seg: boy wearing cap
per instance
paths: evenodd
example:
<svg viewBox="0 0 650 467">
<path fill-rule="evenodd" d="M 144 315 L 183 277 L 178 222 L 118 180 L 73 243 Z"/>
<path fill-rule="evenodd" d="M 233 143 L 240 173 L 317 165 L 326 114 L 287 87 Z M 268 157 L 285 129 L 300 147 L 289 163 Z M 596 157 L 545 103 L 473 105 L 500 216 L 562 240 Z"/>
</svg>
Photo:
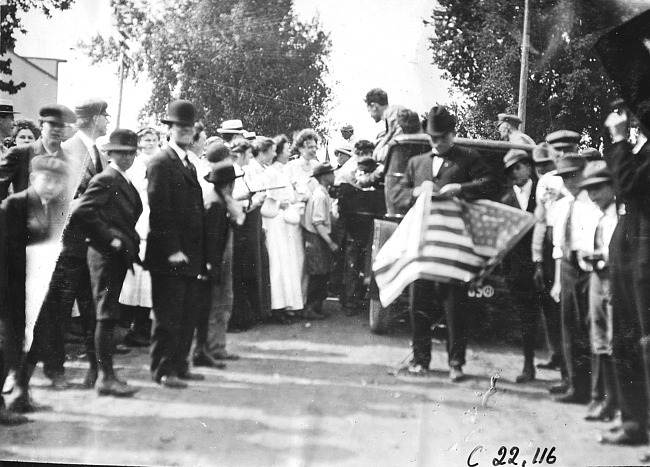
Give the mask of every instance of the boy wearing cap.
<svg viewBox="0 0 650 467">
<path fill-rule="evenodd" d="M 340 247 L 331 239 L 332 225 L 331 213 L 332 203 L 327 190 L 334 182 L 334 168 L 326 162 L 318 165 L 314 168 L 313 176 L 319 184 L 307 202 L 302 222 L 305 247 L 305 272 L 309 276 L 306 305 L 302 317 L 306 319 L 324 319 L 326 315 L 323 309 L 323 303 L 327 297 L 329 275 L 334 266 L 334 253 Z"/>
<path fill-rule="evenodd" d="M 559 160 L 557 166 L 557 174 L 563 178 L 565 186 L 572 196 L 567 196 L 558 201 L 558 222 L 554 224 L 553 239 L 554 248 L 553 256 L 556 261 L 555 281 L 551 291 L 552 298 L 560 304 L 564 354 L 568 380 L 551 388 L 552 392 L 560 394 L 555 400 L 564 403 L 588 403 L 590 398 L 590 351 L 588 321 L 588 313 L 589 273 L 592 267 L 583 258 L 593 251 L 593 240 L 600 212 L 580 187 L 583 177 L 582 173 L 586 165 L 586 160 L 576 153 L 567 153 Z"/>
<path fill-rule="evenodd" d="M 42 131 L 41 136 L 38 140 L 31 144 L 12 148 L 0 159 L 0 200 L 5 199 L 9 193 L 9 187 L 12 186 L 14 194 L 25 189 L 29 183 L 30 161 L 36 156 L 52 156 L 67 162 L 67 156 L 61 145 L 65 135 L 65 126 L 69 123 L 74 123 L 75 119 L 74 112 L 62 105 L 55 104 L 42 107 L 39 112 L 39 123 Z"/>
<path fill-rule="evenodd" d="M 132 166 L 137 150 L 137 134 L 129 130 L 119 129 L 110 134 L 109 143 L 104 146 L 110 162 L 107 168 L 91 179 L 87 189 L 81 197 L 71 216 L 71 224 L 78 225 L 87 238 L 89 245 L 87 255 L 97 319 L 95 338 L 96 353 L 99 369 L 99 376 L 94 386 L 99 395 L 130 396 L 136 391 L 117 378 L 113 368 L 113 356 L 115 348 L 114 331 L 120 313 L 119 297 L 127 269 L 132 268 L 132 264 L 139 261 L 139 236 L 134 228 L 143 208 L 139 194 L 125 172 Z"/>
<path fill-rule="evenodd" d="M 207 303 L 204 309 L 207 314 L 207 326 L 197 326 L 196 341 L 193 357 L 193 365 L 223 369 L 227 366 L 222 360 L 235 360 L 239 357 L 226 351 L 226 332 L 232 311 L 234 297 L 232 272 L 233 246 L 233 227 L 241 224 L 243 220 L 240 204 L 232 197 L 235 180 L 243 175 L 237 175 L 229 155 L 229 150 L 223 143 L 212 143 L 206 150 L 206 159 L 210 162 L 211 171 L 205 179 L 213 185 L 213 191 L 205 196 L 205 218 L 206 260 L 211 289 L 206 296 Z"/>
<path fill-rule="evenodd" d="M 603 161 L 599 163 L 590 163 L 585 170 L 584 179 L 580 187 L 588 192 L 589 197 L 598 207 L 602 213 L 595 232 L 593 256 L 588 257 L 592 264 L 593 270 L 590 277 L 589 296 L 590 337 L 592 350 L 591 399 L 585 419 L 589 421 L 608 421 L 613 419 L 618 405 L 618 396 L 616 388 L 616 380 L 612 357 L 612 347 L 613 325 L 611 286 L 609 264 L 609 244 L 618 220 L 616 201 L 611 173 Z"/>
<path fill-rule="evenodd" d="M 7 222 L 7 249 L 8 299 L 7 305 L 10 335 L 13 336 L 14 350 L 20 360 L 17 368 L 15 388 L 17 395 L 10 408 L 17 412 L 30 412 L 39 407 L 30 399 L 28 391 L 29 379 L 34 367 L 38 361 L 48 362 L 51 353 L 50 343 L 49 326 L 42 326 L 46 322 L 51 323 L 55 318 L 42 311 L 39 315 L 39 323 L 34 330 L 34 339 L 28 354 L 23 353 L 26 322 L 26 292 L 25 287 L 26 275 L 27 247 L 31 245 L 59 240 L 65 217 L 66 208 L 64 191 L 67 185 L 68 165 L 60 159 L 43 156 L 37 156 L 32 159 L 30 173 L 30 185 L 27 189 L 8 197 L 2 204 L 1 208 Z"/>
<path fill-rule="evenodd" d="M 536 327 L 540 309 L 541 293 L 535 287 L 533 281 L 533 274 L 534 268 L 530 253 L 532 241 L 532 233 L 530 230 L 517 244 L 507 257 L 504 263 L 510 291 L 516 308 L 519 313 L 522 332 L 524 359 L 524 367 L 522 372 L 516 379 L 517 384 L 533 381 L 535 377 L 534 359 L 536 342 Z M 501 202 L 518 209 L 524 210 L 532 214 L 536 205 L 536 194 L 537 180 L 533 179 L 531 159 L 527 152 L 522 150 L 512 149 L 505 156 L 503 161 L 506 175 L 513 185 L 502 198 Z"/>
</svg>

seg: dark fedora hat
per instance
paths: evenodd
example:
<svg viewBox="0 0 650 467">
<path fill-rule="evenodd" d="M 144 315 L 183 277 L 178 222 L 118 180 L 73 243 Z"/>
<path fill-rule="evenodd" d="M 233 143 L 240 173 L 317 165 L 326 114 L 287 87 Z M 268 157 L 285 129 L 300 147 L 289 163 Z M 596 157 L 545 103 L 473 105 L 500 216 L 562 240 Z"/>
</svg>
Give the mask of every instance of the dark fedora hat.
<svg viewBox="0 0 650 467">
<path fill-rule="evenodd" d="M 68 123 L 72 123 L 76 122 L 76 116 L 74 112 L 66 106 L 58 104 L 50 104 L 42 107 L 39 111 L 40 120 L 44 122 L 57 123 L 62 125 Z"/>
<path fill-rule="evenodd" d="M 434 106 L 430 111 L 428 115 L 426 132 L 432 136 L 441 136 L 455 130 L 456 122 L 456 118 L 452 115 L 449 112 L 444 106 Z"/>
<path fill-rule="evenodd" d="M 587 162 L 585 158 L 576 153 L 568 153 L 557 162 L 557 170 L 556 175 L 561 176 L 570 176 L 582 171 L 585 167 Z"/>
<path fill-rule="evenodd" d="M 167 115 L 161 122 L 165 124 L 194 125 L 196 118 L 196 108 L 192 103 L 186 100 L 180 100 L 180 99 L 171 102 L 168 106 Z"/>
<path fill-rule="evenodd" d="M 122 151 L 129 152 L 137 150 L 138 136 L 135 132 L 127 129 L 117 129 L 111 133 L 108 143 L 102 146 L 103 151 Z"/>
<path fill-rule="evenodd" d="M 109 116 L 107 112 L 107 102 L 101 99 L 97 98 L 91 98 L 83 101 L 78 104 L 75 108 L 75 113 L 78 118 L 92 117 L 100 115 Z"/>
<path fill-rule="evenodd" d="M 238 178 L 243 176 L 243 174 L 237 175 L 233 163 L 229 161 L 223 161 L 216 163 L 209 174 L 205 176 L 205 180 L 218 186 L 222 186 L 227 184 Z"/>
</svg>

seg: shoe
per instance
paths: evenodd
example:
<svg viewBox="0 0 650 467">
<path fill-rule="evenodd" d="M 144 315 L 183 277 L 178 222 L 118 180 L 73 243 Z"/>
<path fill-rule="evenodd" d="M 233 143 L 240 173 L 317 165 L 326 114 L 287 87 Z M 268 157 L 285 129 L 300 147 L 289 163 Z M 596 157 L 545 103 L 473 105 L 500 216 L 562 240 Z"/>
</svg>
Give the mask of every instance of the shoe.
<svg viewBox="0 0 650 467">
<path fill-rule="evenodd" d="M 565 394 L 557 396 L 554 400 L 559 403 L 583 404 L 587 404 L 590 399 L 589 394 L 585 393 L 580 393 L 573 388 L 569 388 Z"/>
<path fill-rule="evenodd" d="M 605 402 L 599 402 L 592 401 L 589 406 L 584 420 L 591 421 L 601 421 L 608 422 L 613 421 L 616 417 L 616 410 L 612 404 L 608 404 Z M 595 405 L 591 405 L 595 402 Z"/>
<path fill-rule="evenodd" d="M 137 389 L 133 387 L 130 387 L 123 382 L 116 379 L 114 380 L 108 380 L 98 381 L 95 386 L 95 390 L 96 389 L 99 396 L 129 397 L 136 393 Z"/>
<path fill-rule="evenodd" d="M 302 314 L 301 317 L 302 319 L 313 320 L 321 320 L 325 319 L 325 316 L 318 313 L 312 309 L 305 309 Z"/>
<path fill-rule="evenodd" d="M 82 383 L 84 388 L 89 389 L 93 389 L 98 378 L 98 370 L 90 368 L 87 372 L 84 379 L 83 383 Z"/>
<path fill-rule="evenodd" d="M 648 433 L 644 430 L 629 432 L 622 429 L 613 432 L 607 431 L 600 434 L 598 440 L 601 444 L 620 445 L 624 445 L 628 446 L 635 445 L 643 445 L 648 443 Z"/>
<path fill-rule="evenodd" d="M 226 364 L 222 362 L 217 361 L 216 359 L 211 356 L 204 353 L 200 353 L 193 357 L 193 365 L 196 367 L 206 367 L 220 369 L 226 369 Z"/>
<path fill-rule="evenodd" d="M 52 407 L 43 405 L 37 403 L 27 394 L 23 393 L 15 398 L 9 405 L 8 408 L 11 411 L 17 413 L 26 413 L 41 412 L 50 411 Z"/>
<path fill-rule="evenodd" d="M 58 374 L 60 375 L 54 375 L 50 378 L 52 382 L 52 386 L 57 389 L 65 389 L 69 387 L 70 385 L 69 383 L 63 374 Z"/>
<path fill-rule="evenodd" d="M 224 350 L 223 352 L 219 352 L 215 354 L 213 354 L 213 358 L 216 360 L 228 360 L 232 361 L 239 360 L 240 356 L 236 354 L 230 353 Z"/>
<path fill-rule="evenodd" d="M 545 363 L 540 363 L 535 366 L 540 369 L 555 370 L 560 370 L 561 368 L 561 363 L 560 359 L 557 355 L 553 355 L 549 361 Z"/>
<path fill-rule="evenodd" d="M 115 346 L 113 354 L 116 355 L 123 355 L 131 353 L 131 349 L 122 344 L 119 344 Z"/>
<path fill-rule="evenodd" d="M 423 380 L 434 375 L 429 369 L 419 364 L 412 363 L 405 367 L 401 368 L 397 371 L 396 375 L 398 379 L 407 380 Z"/>
<path fill-rule="evenodd" d="M 524 369 L 520 375 L 516 377 L 516 383 L 520 383 L 518 384 L 530 382 L 535 380 L 535 370 L 532 364 L 528 365 L 525 365 Z"/>
<path fill-rule="evenodd" d="M 568 383 L 567 382 L 563 380 L 562 382 L 549 388 L 549 393 L 553 395 L 559 395 L 564 394 L 568 391 L 569 387 Z"/>
<path fill-rule="evenodd" d="M 452 366 L 450 370 L 449 377 L 451 382 L 454 383 L 458 382 L 464 379 L 465 376 L 462 370 L 462 367 L 458 366 Z"/>
<path fill-rule="evenodd" d="M 205 380 L 205 376 L 201 374 L 196 373 L 192 373 L 189 371 L 185 371 L 187 372 L 180 373 L 178 377 L 179 379 L 189 381 L 201 381 Z"/>
<path fill-rule="evenodd" d="M 162 386 L 174 389 L 182 389 L 187 388 L 187 384 L 175 376 L 167 375 L 162 376 L 158 382 Z"/>
<path fill-rule="evenodd" d="M 150 344 L 150 339 L 130 329 L 126 334 L 124 338 L 124 345 L 128 347 L 148 347 Z"/>
<path fill-rule="evenodd" d="M 30 420 L 24 416 L 9 410 L 4 406 L 0 408 L 0 425 L 9 426 L 13 426 L 27 423 Z"/>
</svg>

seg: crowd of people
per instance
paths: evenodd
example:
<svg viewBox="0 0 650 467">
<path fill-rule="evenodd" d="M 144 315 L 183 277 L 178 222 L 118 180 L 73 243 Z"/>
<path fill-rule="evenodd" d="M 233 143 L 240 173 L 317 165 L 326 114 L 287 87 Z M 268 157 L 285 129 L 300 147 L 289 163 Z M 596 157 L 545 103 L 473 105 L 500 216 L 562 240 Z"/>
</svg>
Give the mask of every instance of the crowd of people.
<svg viewBox="0 0 650 467">
<path fill-rule="evenodd" d="M 475 150 L 456 144 L 456 118 L 443 106 L 433 106 L 424 122 L 410 109 L 389 103 L 385 91 L 373 88 L 364 98 L 370 117 L 386 126 L 374 141 L 356 139 L 352 125 L 341 126 L 341 140 L 331 148 L 335 164 L 316 158 L 321 138 L 312 128 L 271 138 L 246 131 L 241 120 L 223 120 L 217 135 L 208 137 L 191 101 L 172 101 L 162 122 L 167 129 L 116 130 L 98 148 L 97 140 L 107 136 L 108 104 L 100 99 L 85 100 L 72 110 L 57 103 L 41 107 L 38 125 L 28 120 L 15 120 L 12 102 L 0 101 L 0 136 L 6 138 L 0 149 L 0 255 L 2 291 L 0 385 L 16 393 L 8 407 L 0 398 L 0 424 L 19 424 L 27 420 L 22 414 L 42 408 L 30 397 L 29 382 L 36 364 L 42 362 L 45 375 L 57 389 L 69 386 L 64 369 L 66 332 L 75 316 L 90 365 L 83 384 L 102 395 L 128 397 L 137 391 L 113 371 L 118 323 L 129 327 L 123 342 L 129 346 L 151 346 L 151 378 L 165 388 L 180 389 L 204 377 L 190 367 L 222 368 L 239 357 L 227 350 L 227 332 L 243 331 L 260 322 L 291 323 L 298 319 L 325 320 L 330 312 L 323 305 L 337 277 L 342 277 L 337 291 L 344 314 L 355 315 L 366 306 L 368 245 L 377 216 L 399 221 L 423 192 L 469 200 L 492 199 L 535 215 L 537 222 L 505 258 L 502 268 L 521 327 L 524 362 L 516 383 L 533 382 L 538 368 L 560 372 L 561 383 L 549 389 L 559 403 L 588 404 L 586 420 L 616 420 L 615 428 L 602 434 L 602 442 L 617 444 L 647 444 L 649 366 L 646 323 L 650 310 L 647 173 L 650 162 L 645 130 L 620 102 L 605 123 L 612 135 L 602 154 L 597 148 L 581 148 L 581 133 L 567 130 L 554 131 L 540 145 L 518 128 L 522 122 L 516 115 L 498 114 L 495 129 L 510 144 L 499 173 Z M 432 324 L 445 317 L 450 381 L 462 381 L 467 342 L 466 285 L 419 280 L 410 289 L 414 357 L 397 377 L 421 379 L 430 375 Z M 48 243 L 60 247 L 42 300 L 30 300 L 26 285 L 30 261 L 39 261 L 36 246 Z M 542 340 L 548 342 L 552 358 L 535 366 L 535 351 Z M 30 315 L 36 316 L 32 337 L 25 339 Z M 538 321 L 544 317 L 546 336 L 537 336 Z M 14 384 L 3 384 L 11 372 Z M 449 235 L 460 234 L 449 225 Z"/>
</svg>

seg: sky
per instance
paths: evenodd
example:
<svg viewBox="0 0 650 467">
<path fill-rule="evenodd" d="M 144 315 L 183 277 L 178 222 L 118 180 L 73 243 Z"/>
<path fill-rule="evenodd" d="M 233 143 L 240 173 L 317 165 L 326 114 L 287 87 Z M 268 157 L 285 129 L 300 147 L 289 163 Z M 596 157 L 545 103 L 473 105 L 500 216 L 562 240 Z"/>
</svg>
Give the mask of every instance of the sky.
<svg viewBox="0 0 650 467">
<path fill-rule="evenodd" d="M 424 25 L 423 20 L 430 17 L 434 4 L 431 0 L 411 0 L 407 2 L 394 0 L 294 0 L 294 9 L 299 18 L 308 20 L 317 15 L 324 30 L 330 32 L 332 43 L 328 82 L 333 91 L 334 99 L 329 117 L 334 131 L 343 123 L 352 123 L 358 138 L 373 138 L 379 130 L 367 113 L 363 98 L 369 89 L 380 86 L 387 92 L 391 104 L 401 104 L 422 114 L 437 102 L 448 102 L 447 84 L 439 77 L 440 73 L 431 63 L 431 52 L 428 48 L 428 39 L 433 33 L 432 28 Z M 16 51 L 19 55 L 62 59 L 67 61 L 60 64 L 59 102 L 72 107 L 77 102 L 87 97 L 99 96 L 108 101 L 113 125 L 115 124 L 118 104 L 118 85 L 117 66 L 93 66 L 77 45 L 79 41 L 86 41 L 98 32 L 104 35 L 112 35 L 110 0 L 76 0 L 71 9 L 63 12 L 55 11 L 49 21 L 41 14 L 31 12 L 23 18 L 28 34 L 18 36 Z M 138 127 L 137 116 L 150 94 L 150 87 L 144 79 L 136 83 L 126 79 L 124 89 L 121 126 L 131 128 Z"/>
</svg>

